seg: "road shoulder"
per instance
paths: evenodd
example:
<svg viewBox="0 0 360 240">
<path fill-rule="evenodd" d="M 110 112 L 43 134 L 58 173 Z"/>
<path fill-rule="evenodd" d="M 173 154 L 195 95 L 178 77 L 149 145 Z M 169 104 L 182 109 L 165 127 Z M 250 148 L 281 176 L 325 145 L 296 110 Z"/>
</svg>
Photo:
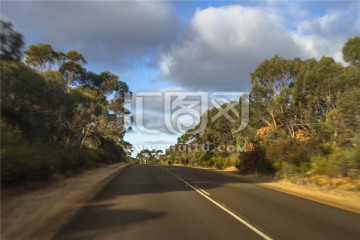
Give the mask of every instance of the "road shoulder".
<svg viewBox="0 0 360 240">
<path fill-rule="evenodd" d="M 317 187 L 313 186 L 304 186 L 296 184 L 283 180 L 273 182 L 257 183 L 257 185 L 268 188 L 278 191 L 304 198 L 342 209 L 360 214 L 360 193 L 358 192 L 339 190 L 335 189 L 329 190 L 322 190 Z"/>
<path fill-rule="evenodd" d="M 130 164 L 118 163 L 87 171 L 79 175 L 51 184 L 45 188 L 17 195 L 8 194 L 8 190 L 2 191 L 1 214 L 1 239 L 51 239 L 56 232 L 82 207 L 102 189 L 111 180 L 126 168 Z"/>
<path fill-rule="evenodd" d="M 350 191 L 339 189 L 322 189 L 316 186 L 303 185 L 295 184 L 285 180 L 276 180 L 272 177 L 266 176 L 252 176 L 241 175 L 234 171 L 225 171 L 217 170 L 206 168 L 190 167 L 195 169 L 201 169 L 214 172 L 220 174 L 238 178 L 240 181 L 244 181 L 255 184 L 259 186 L 267 188 L 289 194 L 299 197 L 307 199 L 338 208 L 353 212 L 360 214 L 360 191 Z M 184 167 L 188 167 L 190 166 L 182 166 Z"/>
</svg>

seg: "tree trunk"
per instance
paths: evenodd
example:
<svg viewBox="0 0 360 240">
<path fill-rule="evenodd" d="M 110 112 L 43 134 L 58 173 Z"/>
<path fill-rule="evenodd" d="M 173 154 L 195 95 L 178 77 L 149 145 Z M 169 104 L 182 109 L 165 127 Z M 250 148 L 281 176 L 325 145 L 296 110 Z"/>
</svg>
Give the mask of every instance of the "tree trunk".
<svg viewBox="0 0 360 240">
<path fill-rule="evenodd" d="M 90 130 L 90 128 L 86 128 L 86 131 L 81 141 L 80 148 L 82 148 L 85 141 L 87 137 Z"/>
</svg>

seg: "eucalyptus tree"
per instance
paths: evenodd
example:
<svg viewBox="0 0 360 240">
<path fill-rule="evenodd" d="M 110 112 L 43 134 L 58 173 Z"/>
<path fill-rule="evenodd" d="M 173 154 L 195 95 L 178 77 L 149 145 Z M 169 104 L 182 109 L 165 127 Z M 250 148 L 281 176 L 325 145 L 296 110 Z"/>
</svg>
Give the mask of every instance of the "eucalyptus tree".
<svg viewBox="0 0 360 240">
<path fill-rule="evenodd" d="M 145 164 L 148 164 L 150 160 L 151 160 L 155 157 L 154 156 L 151 150 L 145 149 L 141 150 L 137 155 L 136 158 L 145 162 Z"/>
<path fill-rule="evenodd" d="M 343 55 L 343 59 L 347 62 L 354 66 L 356 65 L 360 65 L 360 36 L 355 36 L 357 37 L 350 38 L 345 44 L 342 50 Z"/>
<path fill-rule="evenodd" d="M 87 62 L 83 55 L 79 53 L 76 51 L 72 50 L 72 51 L 67 52 L 63 59 L 65 59 L 64 60 L 59 69 L 64 78 L 65 84 L 66 82 L 67 92 L 71 91 L 70 90 L 71 86 L 76 85 L 83 78 L 86 73 L 86 69 L 82 66 L 87 63 Z"/>
<path fill-rule="evenodd" d="M 119 80 L 118 76 L 109 72 L 103 72 L 99 74 L 91 72 L 85 72 L 82 76 L 78 83 L 78 86 L 74 87 L 70 92 L 76 99 L 76 105 L 74 123 L 81 130 L 77 138 L 81 148 L 89 137 L 97 137 L 98 140 L 107 139 L 119 144 L 126 131 L 125 126 L 125 115 L 129 113 L 124 104 L 129 93 L 129 89 L 126 83 Z"/>
<path fill-rule="evenodd" d="M 0 20 L 0 38 L 1 44 L 0 48 L 1 52 L 1 60 L 16 61 L 21 61 L 21 60 L 23 56 L 23 48 L 25 43 L 24 40 L 23 35 L 15 31 L 11 22 L 5 22 L 7 21 Z"/>
<path fill-rule="evenodd" d="M 304 66 L 304 62 L 297 58 L 292 60 L 288 60 L 278 56 L 276 56 L 269 60 L 266 60 L 259 65 L 254 72 L 251 73 L 251 79 L 252 87 L 250 99 L 251 99 L 251 103 L 258 103 L 264 108 L 265 112 L 259 112 L 263 121 L 268 125 L 272 125 L 275 129 L 285 127 L 292 138 L 295 136 L 296 126 L 297 113 L 292 109 L 293 91 L 295 80 L 297 76 Z"/>
<path fill-rule="evenodd" d="M 28 46 L 27 50 L 25 51 L 26 57 L 25 61 L 27 64 L 38 72 L 44 72 L 51 69 L 55 63 L 56 61 L 56 53 L 53 49 L 51 45 L 43 43 L 40 43 L 40 44 Z"/>
</svg>

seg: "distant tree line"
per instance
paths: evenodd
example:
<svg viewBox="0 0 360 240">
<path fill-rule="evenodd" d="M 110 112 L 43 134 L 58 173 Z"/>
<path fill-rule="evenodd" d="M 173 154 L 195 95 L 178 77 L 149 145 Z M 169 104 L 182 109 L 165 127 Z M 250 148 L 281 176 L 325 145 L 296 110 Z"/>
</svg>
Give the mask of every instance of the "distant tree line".
<svg viewBox="0 0 360 240">
<path fill-rule="evenodd" d="M 25 42 L 22 35 L 14 30 L 10 22 L 1 21 L 1 161 L 2 183 L 6 185 L 19 184 L 34 180 L 47 179 L 53 174 L 90 168 L 100 164 L 126 161 L 128 153 L 123 150 L 123 145 L 129 145 L 123 138 L 126 131 L 125 126 L 131 120 L 129 111 L 123 106 L 127 97 L 131 96 L 128 85 L 111 72 L 94 73 L 83 66 L 88 62 L 82 54 L 74 50 L 66 52 L 56 51 L 48 44 L 31 45 L 24 51 Z"/>
<path fill-rule="evenodd" d="M 148 150 L 150 149 L 143 149 L 136 155 L 136 159 L 140 161 L 140 163 L 145 164 L 155 164 L 159 162 L 158 160 L 160 156 L 163 152 L 162 150 L 156 149 Z"/>
<path fill-rule="evenodd" d="M 260 173 L 265 172 L 276 173 L 282 176 L 297 174 L 305 175 L 320 174 L 337 177 L 360 178 L 360 172 L 360 37 L 353 37 L 348 40 L 342 49 L 343 59 L 347 62 L 346 66 L 336 62 L 331 57 L 323 57 L 319 60 L 313 59 L 300 60 L 300 58 L 286 59 L 280 56 L 276 56 L 261 63 L 250 76 L 252 86 L 249 98 L 250 108 L 250 124 L 242 131 L 236 132 L 242 120 L 231 123 L 224 116 L 211 123 L 210 119 L 219 112 L 218 108 L 211 109 L 202 117 L 207 117 L 208 124 L 204 131 L 195 134 L 191 129 L 179 138 L 177 145 L 198 144 L 213 146 L 214 151 L 206 151 L 192 152 L 167 150 L 166 157 L 162 158 L 164 163 L 177 163 L 190 165 L 215 167 L 221 169 L 231 166 L 235 166 L 243 173 Z M 215 151 L 218 145 L 245 145 L 248 151 L 240 152 Z M 238 111 L 242 110 L 238 105 Z M 226 107 L 225 103 L 222 108 Z"/>
</svg>

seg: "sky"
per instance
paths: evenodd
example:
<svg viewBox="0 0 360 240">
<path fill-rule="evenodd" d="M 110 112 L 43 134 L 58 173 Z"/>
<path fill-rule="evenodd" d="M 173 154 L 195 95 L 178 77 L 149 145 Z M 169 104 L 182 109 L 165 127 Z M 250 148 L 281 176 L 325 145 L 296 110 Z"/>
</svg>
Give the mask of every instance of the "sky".
<svg viewBox="0 0 360 240">
<path fill-rule="evenodd" d="M 135 153 L 143 148 L 163 148 L 176 142 L 182 131 L 194 126 L 198 121 L 197 114 L 188 114 L 175 119 L 172 114 L 169 125 L 174 124 L 177 131 L 170 131 L 165 119 L 178 108 L 166 110 L 167 93 L 199 93 L 186 98 L 190 104 L 199 100 L 204 93 L 211 100 L 216 92 L 231 92 L 244 93 L 250 90 L 249 76 L 263 60 L 279 55 L 288 58 L 299 57 L 303 59 L 329 56 L 343 64 L 341 49 L 348 38 L 360 35 L 360 1 L 204 1 L 15 1 L 1 1 L 1 19 L 13 22 L 15 30 L 23 34 L 27 45 L 42 43 L 51 44 L 54 49 L 62 51 L 76 50 L 83 53 L 88 62 L 86 68 L 96 72 L 109 71 L 119 75 L 121 80 L 126 82 L 134 94 L 133 101 L 129 105 L 133 114 L 138 121 L 132 124 L 132 131 L 125 134 L 125 139 L 135 146 Z M 201 112 L 202 103 L 193 107 Z"/>
</svg>

